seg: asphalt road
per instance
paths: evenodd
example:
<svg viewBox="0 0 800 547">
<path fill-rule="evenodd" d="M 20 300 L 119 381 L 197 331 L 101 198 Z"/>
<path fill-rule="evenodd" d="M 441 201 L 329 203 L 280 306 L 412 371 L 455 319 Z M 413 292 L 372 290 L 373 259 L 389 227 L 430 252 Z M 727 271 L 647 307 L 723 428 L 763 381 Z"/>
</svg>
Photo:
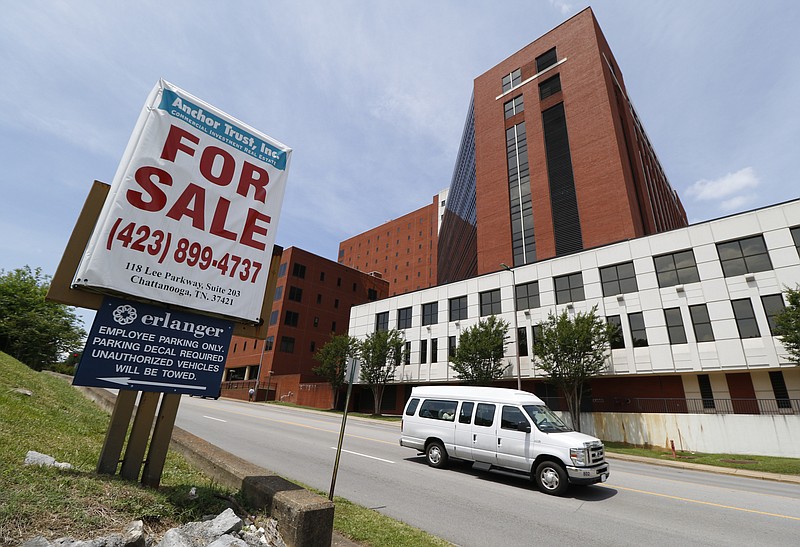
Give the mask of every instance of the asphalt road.
<svg viewBox="0 0 800 547">
<path fill-rule="evenodd" d="M 602 485 L 571 489 L 565 498 L 543 495 L 525 478 L 497 472 L 473 471 L 469 465 L 453 464 L 447 471 L 430 468 L 414 450 L 399 447 L 399 424 L 349 418 L 334 493 L 462 546 L 597 545 L 797 545 L 800 529 L 800 489 L 798 485 L 708 473 L 611 459 L 611 477 Z M 214 401 L 183 397 L 176 424 L 224 449 L 290 479 L 329 492 L 341 422 L 341 417 L 285 407 L 225 400 Z"/>
</svg>

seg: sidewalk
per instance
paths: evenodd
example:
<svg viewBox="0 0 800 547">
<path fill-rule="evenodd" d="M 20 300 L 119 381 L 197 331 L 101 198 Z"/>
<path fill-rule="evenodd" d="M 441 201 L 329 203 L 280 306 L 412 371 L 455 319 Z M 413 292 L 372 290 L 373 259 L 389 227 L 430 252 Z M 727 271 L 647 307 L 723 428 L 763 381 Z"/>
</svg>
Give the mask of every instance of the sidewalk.
<svg viewBox="0 0 800 547">
<path fill-rule="evenodd" d="M 707 465 L 667 459 L 659 459 L 615 453 L 606 451 L 606 457 L 609 459 L 616 459 L 654 465 L 688 469 L 712 473 L 741 476 L 749 478 L 774 481 L 788 483 L 792 483 L 800 485 L 800 476 L 779 474 Z"/>
</svg>

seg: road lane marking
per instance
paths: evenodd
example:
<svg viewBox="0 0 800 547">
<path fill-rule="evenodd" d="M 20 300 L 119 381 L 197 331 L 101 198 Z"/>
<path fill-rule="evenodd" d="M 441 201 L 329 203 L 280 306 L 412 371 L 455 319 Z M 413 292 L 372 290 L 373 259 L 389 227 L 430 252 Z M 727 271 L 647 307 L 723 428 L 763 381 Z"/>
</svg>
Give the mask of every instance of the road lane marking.
<svg viewBox="0 0 800 547">
<path fill-rule="evenodd" d="M 761 515 L 800 521 L 800 517 L 773 513 L 715 503 L 659 493 L 620 486 L 615 486 L 608 483 L 596 485 L 606 488 L 611 488 L 649 495 L 708 506 L 726 509 Z"/>
<path fill-rule="evenodd" d="M 203 417 L 209 419 L 225 423 L 227 423 L 227 421 L 222 419 L 216 418 L 211 416 L 203 415 Z"/>
<path fill-rule="evenodd" d="M 365 454 L 347 450 L 343 449 L 341 451 L 349 454 L 361 456 L 367 458 L 376 460 L 391 464 L 393 464 L 396 462 L 376 457 Z M 338 448 L 334 447 L 330 448 L 335 450 Z"/>
</svg>

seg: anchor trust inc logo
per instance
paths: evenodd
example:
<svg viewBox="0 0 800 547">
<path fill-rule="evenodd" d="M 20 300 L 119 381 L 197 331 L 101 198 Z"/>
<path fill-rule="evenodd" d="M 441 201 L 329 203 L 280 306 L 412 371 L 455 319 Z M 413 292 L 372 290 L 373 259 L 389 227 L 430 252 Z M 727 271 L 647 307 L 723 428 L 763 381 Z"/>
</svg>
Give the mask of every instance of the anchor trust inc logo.
<svg viewBox="0 0 800 547">
<path fill-rule="evenodd" d="M 135 321 L 137 317 L 137 311 L 133 306 L 129 305 L 121 305 L 114 310 L 112 314 L 114 320 L 119 324 L 124 326 L 129 325 Z"/>
</svg>

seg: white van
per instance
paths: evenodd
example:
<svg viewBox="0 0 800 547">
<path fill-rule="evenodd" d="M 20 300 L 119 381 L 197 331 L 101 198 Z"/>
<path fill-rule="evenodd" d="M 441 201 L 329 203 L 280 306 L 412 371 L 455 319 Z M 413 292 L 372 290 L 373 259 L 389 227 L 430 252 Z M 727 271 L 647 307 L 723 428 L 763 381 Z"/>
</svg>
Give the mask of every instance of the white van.
<svg viewBox="0 0 800 547">
<path fill-rule="evenodd" d="M 562 495 L 570 484 L 583 485 L 605 482 L 609 475 L 609 466 L 605 460 L 603 443 L 595 438 L 572 430 L 537 397 L 529 392 L 501 388 L 453 386 L 427 387 L 414 387 L 404 410 L 402 419 L 400 444 L 425 454 L 428 464 L 437 468 L 446 467 L 449 458 L 476 462 L 478 467 L 488 470 L 493 467 L 525 473 L 530 476 L 545 494 Z"/>
</svg>

